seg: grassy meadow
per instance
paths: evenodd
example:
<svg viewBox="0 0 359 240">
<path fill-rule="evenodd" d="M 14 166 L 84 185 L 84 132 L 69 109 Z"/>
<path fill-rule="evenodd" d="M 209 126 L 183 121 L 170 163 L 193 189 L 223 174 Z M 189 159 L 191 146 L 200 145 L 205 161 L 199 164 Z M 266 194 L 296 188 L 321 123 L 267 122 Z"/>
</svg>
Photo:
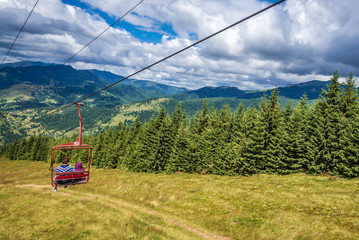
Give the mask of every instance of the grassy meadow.
<svg viewBox="0 0 359 240">
<path fill-rule="evenodd" d="M 51 191 L 49 165 L 41 162 L 19 161 L 0 159 L 0 239 L 359 239 L 359 179 L 350 180 L 339 178 L 330 179 L 326 176 L 308 176 L 304 174 L 297 174 L 284 176 L 270 175 L 257 175 L 249 177 L 236 177 L 188 174 L 152 174 L 127 172 L 115 169 L 92 169 L 90 181 L 88 184 L 58 189 L 57 193 Z"/>
</svg>

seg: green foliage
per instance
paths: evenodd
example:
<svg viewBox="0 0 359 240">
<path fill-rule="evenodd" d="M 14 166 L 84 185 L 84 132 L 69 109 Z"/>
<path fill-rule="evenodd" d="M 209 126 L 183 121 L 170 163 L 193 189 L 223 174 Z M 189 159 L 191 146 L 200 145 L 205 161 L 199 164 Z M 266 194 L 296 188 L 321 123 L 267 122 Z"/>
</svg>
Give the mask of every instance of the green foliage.
<svg viewBox="0 0 359 240">
<path fill-rule="evenodd" d="M 119 168 L 132 171 L 158 173 L 165 172 L 170 173 L 181 172 L 226 175 L 250 175 L 258 173 L 277 174 L 288 174 L 302 171 L 312 174 L 320 174 L 324 171 L 331 175 L 350 177 L 359 177 L 359 110 L 355 83 L 351 74 L 342 88 L 338 82 L 339 76 L 335 71 L 327 90 L 323 90 L 321 98 L 313 106 L 309 107 L 307 95 L 303 95 L 299 103 L 293 108 L 291 101 L 281 108 L 278 88 L 274 89 L 268 99 L 266 94 L 261 98 L 258 109 L 254 105 L 246 108 L 241 102 L 234 111 L 230 104 L 217 108 L 209 104 L 210 100 L 206 99 L 202 102 L 202 111 L 198 111 L 188 122 L 182 103 L 170 102 L 172 113 L 170 117 L 166 107 L 162 107 L 160 111 L 142 124 L 140 115 L 130 124 L 120 122 L 117 127 L 106 129 L 96 136 L 85 137 L 84 141 L 93 146 L 93 165 L 99 168 Z M 70 142 L 70 138 L 52 139 L 42 135 L 37 135 L 26 139 L 17 140 L 3 148 L 0 153 L 10 159 L 31 159 L 35 161 L 48 161 L 50 146 L 65 142 Z M 85 160 L 86 156 L 80 152 L 70 151 L 56 157 L 57 162 L 62 155 L 67 155 L 74 161 Z M 71 125 L 64 117 L 65 123 Z"/>
</svg>

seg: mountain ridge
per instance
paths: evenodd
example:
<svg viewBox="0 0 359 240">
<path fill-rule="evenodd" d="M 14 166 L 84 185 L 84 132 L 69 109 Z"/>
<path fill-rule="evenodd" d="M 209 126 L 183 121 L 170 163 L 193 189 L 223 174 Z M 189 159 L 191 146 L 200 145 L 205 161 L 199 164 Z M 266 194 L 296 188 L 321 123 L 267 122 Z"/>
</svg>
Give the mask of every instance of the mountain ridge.
<svg viewBox="0 0 359 240">
<path fill-rule="evenodd" d="M 249 99 L 260 98 L 265 94 L 269 96 L 274 89 L 251 91 L 241 90 L 236 87 L 225 87 L 227 86 L 215 87 L 207 86 L 199 89 L 193 90 L 186 92 L 177 94 L 172 96 L 174 98 L 180 100 L 192 99 L 203 98 L 209 98 L 224 97 L 240 99 Z M 313 80 L 304 83 L 294 84 L 284 87 L 278 87 L 278 94 L 281 96 L 293 99 L 300 99 L 305 93 L 308 99 L 317 99 L 322 91 L 322 89 L 327 90 L 327 86 L 331 81 L 325 81 Z"/>
<path fill-rule="evenodd" d="M 109 72 L 94 70 L 78 70 L 68 65 L 63 66 L 58 72 L 52 73 L 60 65 L 37 62 L 21 62 L 13 65 L 7 64 L 0 69 L 0 147 L 21 137 L 41 133 L 45 133 L 51 136 L 60 136 L 64 134 L 70 135 L 75 133 L 78 126 L 78 120 L 73 108 L 69 107 L 48 117 L 37 120 L 40 115 L 87 96 L 118 80 L 123 77 Z M 119 121 L 130 122 L 139 115 L 141 121 L 146 121 L 158 112 L 158 109 L 165 108 L 168 113 L 172 113 L 179 102 L 190 120 L 201 108 L 204 99 L 208 99 L 209 106 L 220 109 L 223 105 L 227 105 L 234 110 L 241 102 L 246 107 L 258 105 L 264 93 L 268 96 L 273 89 L 262 91 L 252 91 L 241 90 L 236 87 L 214 87 L 208 86 L 194 90 L 179 88 L 144 80 L 129 79 L 103 91 L 84 101 L 86 107 L 82 110 L 84 129 L 89 134 L 96 134 L 105 128 L 117 126 Z M 280 102 L 283 107 L 289 100 L 293 100 L 294 105 L 298 102 L 301 96 L 306 92 L 309 99 L 315 99 L 319 97 L 322 88 L 326 89 L 327 83 L 316 80 L 278 88 Z"/>
<path fill-rule="evenodd" d="M 248 91 L 240 89 L 236 87 L 226 86 L 212 87 L 214 86 L 207 86 L 193 90 L 189 90 L 185 88 L 176 87 L 147 80 L 127 79 L 115 86 L 124 85 L 129 85 L 144 90 L 152 90 L 161 93 L 158 97 L 166 96 L 170 96 L 179 100 L 199 98 L 205 98 L 224 97 L 242 99 L 248 99 L 261 97 L 265 93 L 269 96 L 274 89 Z M 78 70 L 68 65 L 64 65 L 61 69 L 50 76 L 50 81 L 55 79 L 56 83 L 54 86 L 68 84 L 71 78 L 72 83 L 81 84 L 85 84 L 84 79 L 86 79 L 86 83 L 94 83 L 106 86 L 125 78 L 108 71 L 102 71 L 94 69 L 88 70 Z M 17 62 L 10 64 L 5 64 L 0 68 L 0 72 L 6 70 L 11 73 L 16 75 L 17 83 L 24 83 L 45 85 L 49 82 L 41 81 L 44 74 L 38 74 L 40 68 L 47 68 L 46 74 L 51 74 L 59 65 L 51 63 L 35 62 Z M 279 95 L 289 98 L 299 99 L 305 93 L 309 99 L 314 99 L 318 98 L 323 89 L 327 89 L 327 85 L 330 81 L 311 80 L 307 82 L 291 84 L 283 87 L 278 87 Z M 15 81 L 8 81 L 0 76 L 0 80 L 1 84 L 0 89 L 4 89 L 11 86 Z M 35 79 L 35 81 L 29 82 L 29 78 Z"/>
</svg>

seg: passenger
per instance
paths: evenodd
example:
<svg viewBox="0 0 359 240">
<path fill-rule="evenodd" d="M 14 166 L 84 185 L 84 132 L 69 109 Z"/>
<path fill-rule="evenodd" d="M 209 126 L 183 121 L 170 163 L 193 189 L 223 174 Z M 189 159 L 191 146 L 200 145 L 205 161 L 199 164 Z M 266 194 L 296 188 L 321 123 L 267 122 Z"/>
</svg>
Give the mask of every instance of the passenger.
<svg viewBox="0 0 359 240">
<path fill-rule="evenodd" d="M 70 165 L 69 164 L 69 158 L 67 157 L 65 157 L 61 159 L 62 165 L 58 166 L 55 171 L 56 173 L 60 173 L 73 172 L 74 170 L 74 168 Z M 67 183 L 72 181 L 70 180 L 62 180 L 64 181 L 59 181 L 55 182 L 56 185 L 52 191 L 57 191 L 57 183 L 62 184 Z M 65 186 L 64 186 L 65 188 L 67 187 Z M 56 176 L 55 179 L 56 181 Z"/>
<path fill-rule="evenodd" d="M 75 171 L 84 171 L 83 167 L 81 162 L 77 162 L 79 163 L 76 163 L 75 167 Z"/>
<path fill-rule="evenodd" d="M 61 163 L 62 161 L 62 165 L 58 166 L 56 169 L 56 173 L 58 173 L 73 172 L 74 170 L 74 169 L 71 165 L 67 164 L 69 163 L 69 159 L 68 157 L 64 157 L 63 159 L 62 157 Z"/>
<path fill-rule="evenodd" d="M 80 171 L 84 171 L 84 169 L 81 162 L 77 162 L 79 163 L 76 163 L 75 167 L 75 171 L 77 172 Z M 77 178 L 80 176 L 84 174 L 78 174 L 80 175 L 76 175 L 74 176 L 78 179 L 76 179 L 77 182 L 86 181 L 86 178 Z"/>
</svg>

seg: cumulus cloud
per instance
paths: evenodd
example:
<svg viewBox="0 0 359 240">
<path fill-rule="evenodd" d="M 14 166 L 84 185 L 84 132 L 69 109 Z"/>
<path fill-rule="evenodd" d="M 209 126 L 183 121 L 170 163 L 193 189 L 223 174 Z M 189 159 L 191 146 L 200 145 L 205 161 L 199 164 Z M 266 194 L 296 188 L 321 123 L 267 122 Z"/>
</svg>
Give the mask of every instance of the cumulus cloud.
<svg viewBox="0 0 359 240">
<path fill-rule="evenodd" d="M 194 89 L 205 86 L 236 86 L 242 89 L 261 89 L 312 80 L 329 80 L 331 74 L 336 70 L 346 77 L 352 71 L 355 77 L 359 75 L 359 36 L 359 15 L 355 12 L 359 7 L 359 2 L 355 0 L 340 1 L 330 0 L 287 0 L 286 2 L 197 46 L 186 51 L 136 76 L 136 78 L 156 81 L 162 83 Z M 155 32 L 164 34 L 158 43 L 148 42 L 134 35 L 119 23 L 99 38 L 69 63 L 75 67 L 83 69 L 92 68 L 110 71 L 125 76 L 151 64 L 191 44 L 195 41 L 211 34 L 271 4 L 257 0 L 171 0 L 165 1 L 155 0 L 145 1 L 123 20 L 142 31 Z M 45 2 L 40 1 L 9 56 L 6 62 L 26 60 L 61 63 L 66 60 L 101 32 L 108 27 L 109 19 L 102 19 L 105 15 L 113 20 L 119 17 L 140 1 L 132 0 L 81 0 L 90 10 L 66 4 L 59 0 L 49 0 Z M 32 7 L 34 3 L 26 0 L 1 0 L 0 5 L 0 54 L 4 56 Z M 164 25 L 171 27 L 167 34 Z"/>
</svg>

